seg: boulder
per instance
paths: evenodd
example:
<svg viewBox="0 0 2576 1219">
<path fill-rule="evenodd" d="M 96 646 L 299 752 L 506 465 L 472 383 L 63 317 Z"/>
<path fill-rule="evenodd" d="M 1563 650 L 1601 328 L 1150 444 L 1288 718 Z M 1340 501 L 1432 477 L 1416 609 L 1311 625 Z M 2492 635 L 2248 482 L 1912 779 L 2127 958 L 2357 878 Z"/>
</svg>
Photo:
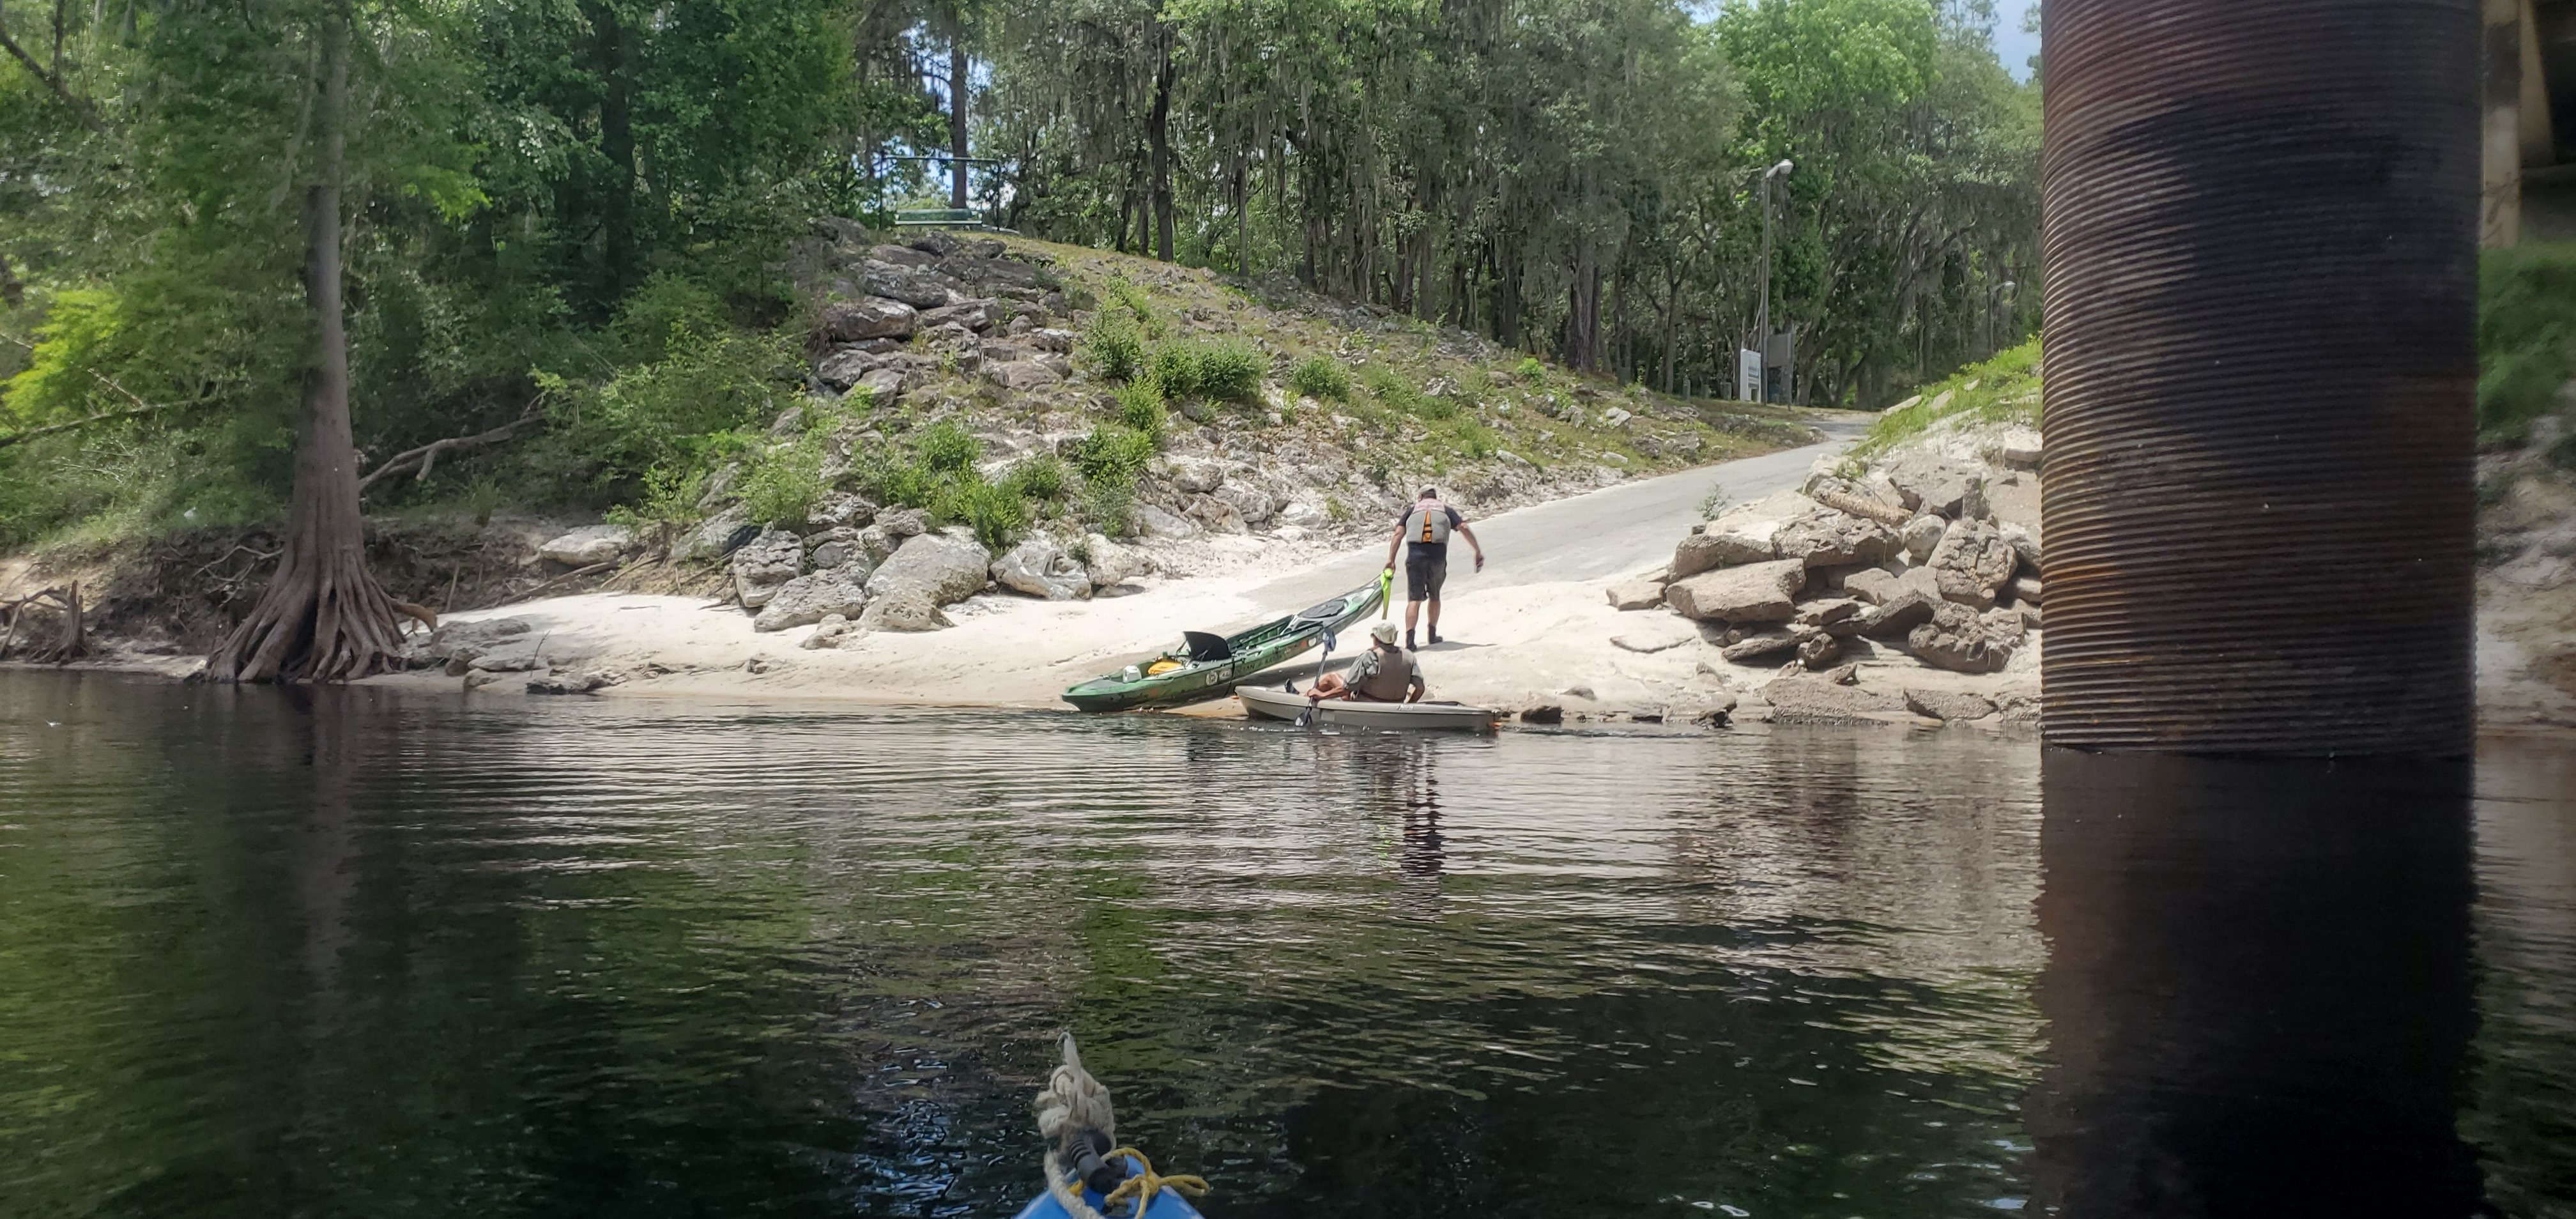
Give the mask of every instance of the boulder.
<svg viewBox="0 0 2576 1219">
<path fill-rule="evenodd" d="M 1519 719 L 1526 724 L 1549 725 L 1562 724 L 1564 717 L 1564 710 L 1561 705 L 1551 704 L 1537 704 L 1523 708 L 1519 713 Z"/>
<path fill-rule="evenodd" d="M 845 616 L 836 613 L 824 615 L 811 634 L 799 644 L 800 648 L 810 650 L 838 649 L 845 640 L 857 637 L 858 631 L 855 623 Z"/>
<path fill-rule="evenodd" d="M 1611 407 L 1604 412 L 1601 418 L 1602 425 L 1615 428 L 1623 426 L 1633 418 L 1633 414 L 1625 409 L 1617 407 Z"/>
<path fill-rule="evenodd" d="M 541 675 L 526 682 L 525 692 L 534 695 L 578 695 L 589 694 L 616 683 L 610 675 L 594 671 L 575 671 Z"/>
<path fill-rule="evenodd" d="M 1934 573 L 1928 568 L 1915 568 L 1898 577 L 1894 588 L 1882 599 L 1877 620 L 1867 631 L 1870 636 L 1880 638 L 1899 636 L 1930 619 L 1935 606 L 1944 603 Z"/>
<path fill-rule="evenodd" d="M 1084 538 L 1082 544 L 1085 570 L 1095 590 L 1124 583 L 1145 573 L 1147 565 L 1143 555 L 1136 551 L 1118 544 L 1101 534 L 1092 532 Z"/>
<path fill-rule="evenodd" d="M 1072 331 L 1053 328 L 1039 327 L 1026 332 L 1025 337 L 1030 344 L 1040 351 L 1057 354 L 1072 354 L 1078 341 L 1078 336 Z"/>
<path fill-rule="evenodd" d="M 1299 500 L 1288 503 L 1277 512 L 1276 518 L 1280 524 L 1310 529 L 1319 529 L 1330 523 L 1330 514 L 1326 508 L 1308 501 Z"/>
<path fill-rule="evenodd" d="M 995 583 L 1026 595 L 1057 601 L 1089 597 L 1093 587 L 1087 574 L 1076 564 L 1068 574 L 1058 574 L 1056 568 L 1070 559 L 1054 540 L 1031 535 L 990 564 L 990 575 Z"/>
<path fill-rule="evenodd" d="M 944 257 L 957 252 L 961 244 L 960 240 L 951 233 L 941 229 L 924 229 L 913 234 L 905 243 L 908 247 L 932 258 Z"/>
<path fill-rule="evenodd" d="M 1716 569 L 1770 560 L 1778 556 L 1772 540 L 1779 522 L 1759 522 L 1759 528 L 1734 528 L 1721 533 L 1713 526 L 1706 531 L 1689 535 L 1677 546 L 1671 569 L 1679 579 Z"/>
<path fill-rule="evenodd" d="M 747 512 L 737 506 L 724 509 L 700 524 L 674 546 L 675 557 L 685 561 L 711 560 L 728 556 L 759 535 L 761 529 L 749 521 Z"/>
<path fill-rule="evenodd" d="M 1938 668 L 1967 673 L 1987 673 L 2002 669 L 2011 657 L 2016 640 L 2004 640 L 1989 633 L 1987 622 L 1974 610 L 1960 603 L 1945 601 L 1934 606 L 1931 618 L 1912 629 L 1907 638 L 1908 650 L 1919 659 Z"/>
<path fill-rule="evenodd" d="M 837 390 L 847 391 L 859 382 L 865 375 L 882 367 L 886 362 L 885 357 L 860 345 L 847 345 L 836 349 L 815 364 L 815 379 Z"/>
<path fill-rule="evenodd" d="M 1785 655 L 1796 650 L 1805 635 L 1783 630 L 1766 632 L 1748 636 L 1723 648 L 1719 654 L 1724 660 L 1735 663 L 1748 663 L 1770 657 Z"/>
<path fill-rule="evenodd" d="M 884 406 L 898 401 L 912 379 L 904 369 L 889 367 L 880 367 L 867 372 L 858 378 L 850 387 L 851 392 L 865 392 L 871 405 Z"/>
<path fill-rule="evenodd" d="M 874 518 L 878 506 L 860 495 L 844 492 L 827 494 L 809 514 L 809 520 L 815 524 L 830 527 L 864 527 Z M 821 564 L 818 559 L 818 566 L 837 566 L 838 562 Z"/>
<path fill-rule="evenodd" d="M 621 525 L 601 524 L 575 529 L 546 542 L 537 550 L 540 558 L 578 568 L 619 559 L 637 548 L 637 540 L 632 530 Z"/>
<path fill-rule="evenodd" d="M 755 631 L 772 632 L 820 622 L 827 615 L 857 616 L 865 609 L 868 597 L 863 584 L 868 574 L 863 564 L 816 571 L 795 578 L 779 586 L 767 599 L 753 623 Z"/>
<path fill-rule="evenodd" d="M 1607 591 L 1609 604 L 1617 610 L 1626 611 L 1648 609 L 1664 605 L 1666 582 L 1649 580 L 1630 580 L 1611 585 Z"/>
<path fill-rule="evenodd" d="M 2013 579 L 2008 586 L 2014 601 L 2021 604 L 2037 605 L 2043 602 L 2044 587 L 2042 581 L 2034 576 L 2022 575 Z"/>
<path fill-rule="evenodd" d="M 1156 505 L 1139 503 L 1136 508 L 1136 520 L 1140 529 L 1149 536 L 1173 539 L 1184 539 L 1197 536 L 1201 531 L 1197 525 L 1188 520 L 1164 510 Z"/>
<path fill-rule="evenodd" d="M 862 287 L 871 297 L 889 299 L 917 309 L 937 308 L 949 304 L 953 294 L 941 275 L 929 272 L 871 260 L 862 263 L 860 270 Z"/>
<path fill-rule="evenodd" d="M 1801 605 L 1793 621 L 1794 625 L 1828 632 L 1862 618 L 1869 606 L 1854 598 L 1830 598 L 1811 601 Z"/>
<path fill-rule="evenodd" d="M 1895 695 L 1877 693 L 1827 677 L 1799 676 L 1775 679 L 1762 687 L 1760 694 L 1774 707 L 1773 722 L 1840 724 L 1887 722 L 1905 714 L 1903 699 Z"/>
<path fill-rule="evenodd" d="M 1804 667 L 1812 671 L 1828 668 L 1841 654 L 1843 645 L 1840 639 L 1830 634 L 1818 633 L 1801 638 L 1797 647 L 1797 657 Z"/>
<path fill-rule="evenodd" d="M 1666 602 L 1685 617 L 1737 624 L 1787 622 L 1797 613 L 1793 598 L 1805 585 L 1805 564 L 1798 559 L 1783 559 L 1709 571 L 1682 579 L 1668 586 Z"/>
<path fill-rule="evenodd" d="M 2021 560 L 2034 573 L 2042 571 L 2042 550 L 2040 534 L 2033 528 L 2017 523 L 2008 522 L 1998 525 L 1998 532 Z"/>
<path fill-rule="evenodd" d="M 1902 527 L 1901 541 L 1904 551 L 1912 562 L 1919 565 L 1928 560 L 1947 529 L 1947 522 L 1938 516 L 1924 515 L 1911 520 Z"/>
<path fill-rule="evenodd" d="M 920 591 L 934 607 L 958 602 L 983 590 L 990 578 L 991 555 L 971 539 L 940 533 L 922 533 L 909 538 L 868 578 L 865 588 L 871 598 L 886 596 L 908 589 Z"/>
<path fill-rule="evenodd" d="M 1225 482 L 1225 470 L 1223 464 L 1215 461 L 1180 459 L 1170 462 L 1170 480 L 1175 489 L 1185 493 L 1202 494 L 1214 492 Z"/>
<path fill-rule="evenodd" d="M 986 364 L 981 372 L 985 379 L 1007 391 L 1021 393 L 1037 391 L 1060 383 L 1061 378 L 1054 369 L 1036 360 L 1014 360 L 1007 362 Z"/>
<path fill-rule="evenodd" d="M 1192 496 L 1187 508 L 1189 516 L 1214 531 L 1224 533 L 1248 533 L 1248 525 L 1232 505 L 1213 495 Z"/>
<path fill-rule="evenodd" d="M 1980 719 L 1995 712 L 1994 704 L 1982 696 L 1973 693 L 1906 689 L 1903 698 L 1908 709 L 1925 716 L 1946 721 L 1968 721 Z"/>
<path fill-rule="evenodd" d="M 917 314 L 912 306 L 899 300 L 872 296 L 857 300 L 832 302 L 824 307 L 820 320 L 820 328 L 824 337 L 833 342 L 845 343 L 878 338 L 903 338 L 912 335 L 917 327 Z"/>
<path fill-rule="evenodd" d="M 1909 510 L 1954 519 L 1982 515 L 1984 498 L 1976 492 L 1985 472 L 1979 467 L 1926 455 L 1911 455 L 1890 464 L 1885 470 Z"/>
<path fill-rule="evenodd" d="M 1997 455 L 2005 466 L 2034 471 L 2040 467 L 2043 456 L 2043 440 L 2040 433 L 2025 429 L 2017 429 L 2006 434 L 1998 448 Z"/>
<path fill-rule="evenodd" d="M 1883 568 L 1869 568 L 1847 574 L 1842 581 L 1842 590 L 1853 599 L 1872 605 L 1880 605 L 1895 591 L 1898 583 L 1898 575 Z"/>
<path fill-rule="evenodd" d="M 1246 524 L 1257 525 L 1272 519 L 1276 501 L 1264 490 L 1237 482 L 1219 488 L 1212 494 L 1234 509 Z"/>
<path fill-rule="evenodd" d="M 1687 624 L 1666 618 L 1612 636 L 1610 642 L 1622 650 L 1643 654 L 1653 654 L 1695 642 L 1699 637 L 1698 632 Z"/>
<path fill-rule="evenodd" d="M 796 534 L 772 527 L 733 553 L 732 571 L 736 591 L 741 604 L 749 610 L 764 607 L 778 589 L 803 573 L 804 540 Z"/>
<path fill-rule="evenodd" d="M 1899 539 L 1894 531 L 1882 523 L 1819 505 L 1817 509 L 1784 522 L 1773 538 L 1777 555 L 1783 559 L 1799 559 L 1809 568 L 1880 563 L 1898 551 Z"/>
<path fill-rule="evenodd" d="M 922 588 L 907 585 L 872 598 L 857 624 L 860 631 L 877 631 L 921 632 L 941 629 L 951 624 Z"/>
<path fill-rule="evenodd" d="M 429 633 L 427 641 L 420 651 L 423 659 L 440 662 L 461 660 L 468 663 L 495 650 L 522 648 L 531 645 L 532 621 L 526 618 L 511 617 L 462 622 L 447 622 Z"/>
<path fill-rule="evenodd" d="M 937 326 L 951 322 L 977 332 L 989 330 L 999 317 L 1000 307 L 998 302 L 990 299 L 971 299 L 923 311 L 919 316 L 919 325 L 925 327 Z"/>
<path fill-rule="evenodd" d="M 1995 527 L 1976 520 L 1962 520 L 1951 523 L 1925 566 L 1934 573 L 1942 597 L 1983 610 L 1996 604 L 1998 591 L 2011 581 L 2020 559 Z"/>
</svg>

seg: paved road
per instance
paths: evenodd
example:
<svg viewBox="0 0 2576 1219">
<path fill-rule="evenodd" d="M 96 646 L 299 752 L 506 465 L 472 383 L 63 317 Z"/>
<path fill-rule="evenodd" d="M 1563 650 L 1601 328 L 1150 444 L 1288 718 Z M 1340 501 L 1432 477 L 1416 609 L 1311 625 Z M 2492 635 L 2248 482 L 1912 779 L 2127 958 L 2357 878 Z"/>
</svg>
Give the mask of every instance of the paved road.
<svg viewBox="0 0 2576 1219">
<path fill-rule="evenodd" d="M 1731 502 L 1749 502 L 1798 483 L 1816 457 L 1848 447 L 1865 430 L 1865 420 L 1829 419 L 1818 424 L 1830 439 L 1824 443 L 1613 486 L 1596 492 L 1524 508 L 1470 524 L 1490 557 L 1484 572 L 1476 573 L 1465 541 L 1453 541 L 1448 593 L 1456 594 L 1511 585 L 1610 578 L 1650 569 L 1668 560 L 1677 541 L 1702 519 L 1700 512 L 1713 487 L 1721 487 Z M 1267 612 L 1288 612 L 1367 583 L 1385 563 L 1385 543 L 1381 542 L 1258 587 L 1252 594 Z"/>
</svg>

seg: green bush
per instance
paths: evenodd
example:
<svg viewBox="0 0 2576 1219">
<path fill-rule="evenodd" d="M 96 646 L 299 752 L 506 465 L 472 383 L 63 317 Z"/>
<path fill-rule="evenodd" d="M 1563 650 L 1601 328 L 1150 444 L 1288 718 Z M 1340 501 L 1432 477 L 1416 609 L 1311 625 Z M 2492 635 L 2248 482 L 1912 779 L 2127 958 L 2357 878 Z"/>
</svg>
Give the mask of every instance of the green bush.
<svg viewBox="0 0 2576 1219">
<path fill-rule="evenodd" d="M 1084 520 L 1103 534 L 1114 538 L 1131 536 L 1135 530 L 1135 503 L 1133 486 L 1129 483 L 1112 481 L 1096 481 L 1085 484 L 1082 499 L 1082 513 Z"/>
<path fill-rule="evenodd" d="M 1454 418 L 1458 413 L 1456 405 L 1448 400 L 1428 396 L 1391 368 L 1378 364 L 1367 369 L 1362 378 L 1372 397 L 1389 408 L 1429 420 L 1444 421 Z"/>
<path fill-rule="evenodd" d="M 1092 483 L 1113 482 L 1131 486 L 1142 473 L 1156 450 L 1152 440 L 1140 432 L 1122 425 L 1104 423 L 1096 426 L 1078 447 L 1074 463 Z"/>
<path fill-rule="evenodd" d="M 1104 310 L 1098 313 L 1085 336 L 1085 353 L 1098 374 L 1112 383 L 1124 383 L 1134 379 L 1144 366 L 1144 347 L 1133 322 L 1121 315 Z"/>
<path fill-rule="evenodd" d="M 1199 350 L 1193 345 L 1177 342 L 1156 345 L 1150 356 L 1149 374 L 1166 400 L 1179 400 L 1188 398 L 1200 392 L 1201 367 Z"/>
<path fill-rule="evenodd" d="M 1340 401 L 1347 398 L 1352 387 L 1348 372 L 1337 360 L 1321 355 L 1310 357 L 1296 365 L 1288 379 L 1288 386 L 1297 393 L 1323 400 Z"/>
<path fill-rule="evenodd" d="M 2477 394 L 2478 426 L 2490 438 L 2520 439 L 2530 420 L 2553 409 L 2559 389 L 2576 375 L 2576 244 L 2553 244 L 2488 251 L 2481 255 L 2478 342 L 2480 373 Z"/>
<path fill-rule="evenodd" d="M 947 484 L 946 492 L 932 510 L 935 516 L 969 525 L 982 545 L 997 552 L 1009 546 L 1028 522 L 1027 508 L 1018 488 L 1007 484 L 990 483 L 970 473 Z"/>
<path fill-rule="evenodd" d="M 1014 466 L 1005 478 L 1004 484 L 1025 500 L 1052 501 L 1060 499 L 1066 491 L 1066 468 L 1063 461 L 1051 454 L 1025 460 Z"/>
<path fill-rule="evenodd" d="M 819 444 L 810 439 L 772 449 L 753 463 L 742 484 L 742 506 L 756 524 L 801 525 L 828 489 L 820 473 L 824 458 Z"/>
<path fill-rule="evenodd" d="M 1168 424 L 1168 413 L 1159 385 L 1151 380 L 1138 380 L 1116 390 L 1117 416 L 1121 424 L 1147 437 L 1158 445 L 1165 436 Z"/>
<path fill-rule="evenodd" d="M 981 459 L 982 444 L 953 419 L 939 423 L 926 430 L 915 442 L 915 452 L 919 463 L 934 473 L 948 473 L 970 469 Z"/>
<path fill-rule="evenodd" d="M 1546 366 L 1534 357 L 1525 357 L 1516 367 L 1514 371 L 1524 381 L 1535 384 L 1543 380 L 1547 371 Z"/>
<path fill-rule="evenodd" d="M 1269 367 L 1267 359 L 1251 344 L 1238 340 L 1230 340 L 1202 348 L 1199 354 L 1197 379 L 1199 392 L 1212 399 L 1245 403 L 1259 400 L 1261 381 Z"/>
</svg>

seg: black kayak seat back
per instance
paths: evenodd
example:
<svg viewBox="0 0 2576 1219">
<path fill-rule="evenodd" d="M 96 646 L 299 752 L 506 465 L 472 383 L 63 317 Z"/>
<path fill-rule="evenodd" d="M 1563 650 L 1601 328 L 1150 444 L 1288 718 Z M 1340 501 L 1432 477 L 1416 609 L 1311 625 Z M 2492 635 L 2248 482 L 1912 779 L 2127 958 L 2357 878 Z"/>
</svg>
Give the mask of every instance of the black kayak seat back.
<svg viewBox="0 0 2576 1219">
<path fill-rule="evenodd" d="M 1309 608 L 1294 616 L 1294 621 L 1304 623 L 1326 622 L 1340 616 L 1344 611 L 1348 603 L 1348 598 L 1337 598 Z"/>
<path fill-rule="evenodd" d="M 1194 662 L 1201 663 L 1230 659 L 1234 655 L 1224 637 L 1211 633 L 1195 631 L 1183 631 L 1190 659 Z"/>
</svg>

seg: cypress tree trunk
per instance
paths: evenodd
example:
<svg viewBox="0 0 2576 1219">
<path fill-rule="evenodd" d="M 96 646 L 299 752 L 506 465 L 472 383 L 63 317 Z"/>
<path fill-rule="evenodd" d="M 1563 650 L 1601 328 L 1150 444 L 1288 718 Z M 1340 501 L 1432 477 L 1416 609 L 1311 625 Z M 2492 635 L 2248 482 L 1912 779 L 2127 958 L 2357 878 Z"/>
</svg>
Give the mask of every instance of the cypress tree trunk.
<svg viewBox="0 0 2576 1219">
<path fill-rule="evenodd" d="M 1172 153 L 1169 131 L 1169 115 L 1175 71 L 1170 52 L 1169 33 L 1157 22 L 1154 35 L 1159 52 L 1154 98 L 1148 118 L 1148 131 L 1150 154 L 1150 188 L 1155 234 L 1155 256 L 1162 261 L 1171 262 L 1174 256 L 1174 204 L 1172 184 Z"/>
<path fill-rule="evenodd" d="M 208 659 L 206 679 L 227 682 L 344 681 L 397 668 L 400 635 L 395 604 L 366 570 L 353 437 L 348 405 L 349 375 L 342 297 L 340 193 L 343 183 L 350 17 L 344 0 L 325 9 L 322 26 L 322 75 L 316 117 L 319 138 L 317 178 L 306 194 L 306 280 L 311 348 L 303 393 L 304 410 L 284 546 L 275 574 L 252 612 Z"/>
<path fill-rule="evenodd" d="M 964 210 L 968 205 L 969 170 L 968 165 L 968 110 L 969 64 L 960 35 L 951 39 L 949 57 L 950 109 L 949 128 L 952 158 L 951 209 Z"/>
</svg>

